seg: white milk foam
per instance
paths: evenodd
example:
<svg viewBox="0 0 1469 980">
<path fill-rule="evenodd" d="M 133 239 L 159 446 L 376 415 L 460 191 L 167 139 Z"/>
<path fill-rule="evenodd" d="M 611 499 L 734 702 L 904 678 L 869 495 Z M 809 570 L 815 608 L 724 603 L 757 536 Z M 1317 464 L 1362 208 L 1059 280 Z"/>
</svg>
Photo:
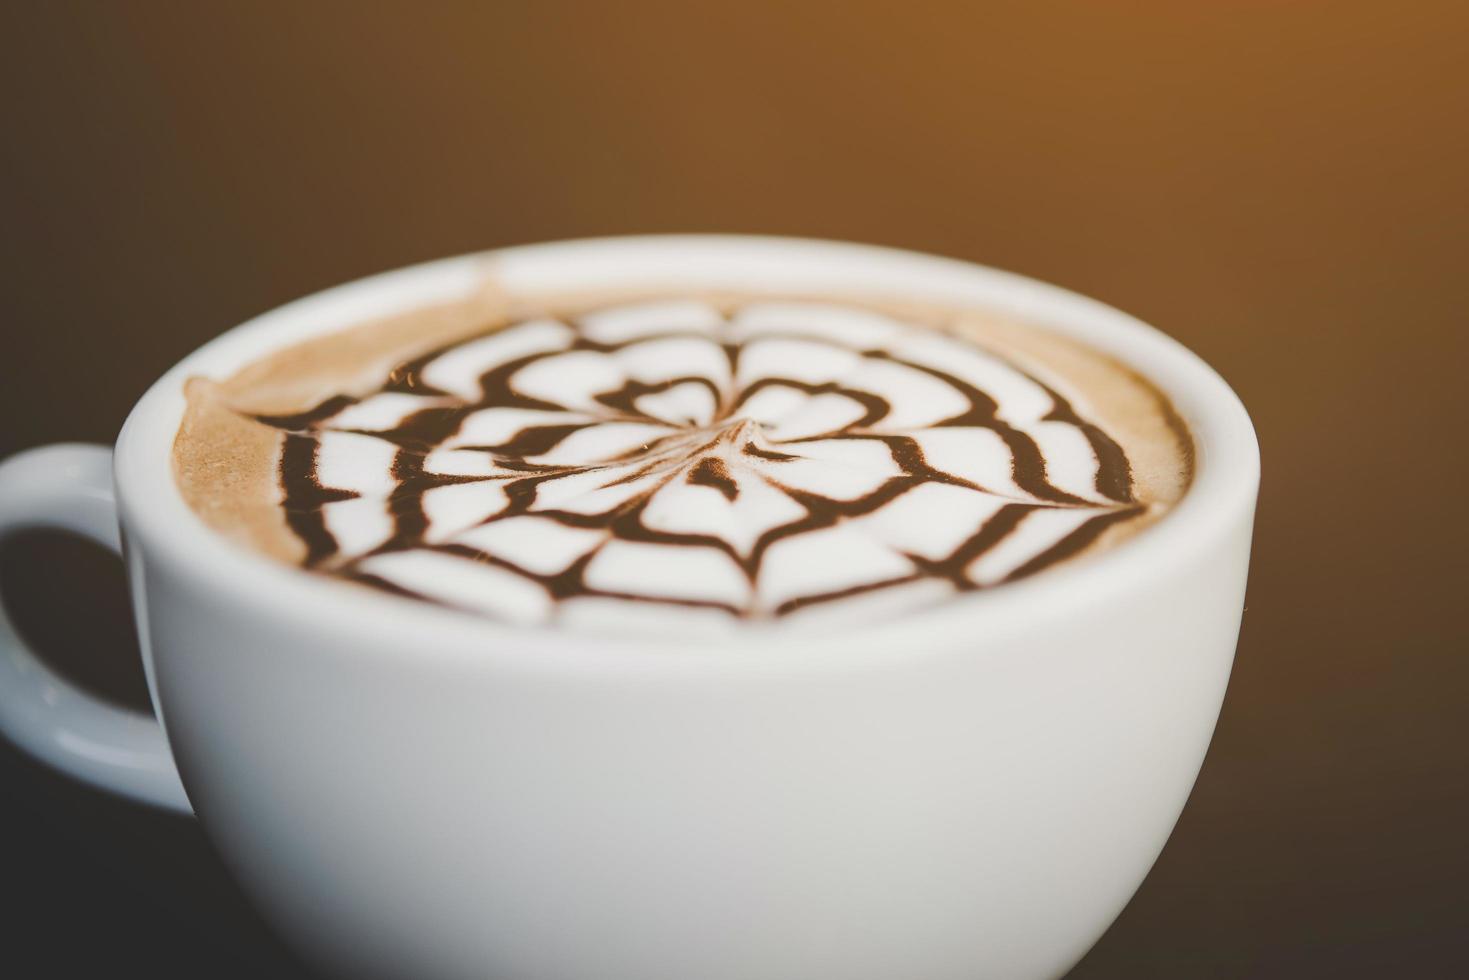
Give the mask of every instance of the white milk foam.
<svg viewBox="0 0 1469 980">
<path fill-rule="evenodd" d="M 871 612 L 883 616 L 965 589 L 989 586 L 1086 545 L 1105 525 L 1144 511 L 1128 495 L 1106 494 L 1096 428 L 1079 417 L 1083 400 L 958 336 L 840 302 L 748 301 L 731 312 L 694 298 L 612 305 L 575 318 L 527 320 L 453 346 L 419 366 L 417 391 L 380 390 L 314 423 L 317 483 L 343 497 L 320 508 L 335 551 L 321 569 L 345 571 L 422 597 L 515 623 L 567 622 L 681 629 L 796 614 Z M 409 486 L 395 471 L 404 429 L 420 412 L 462 408 L 452 428 L 422 451 L 420 484 Z M 418 494 L 424 526 L 410 538 L 397 537 L 389 502 Z M 486 377 L 517 361 L 502 392 L 487 392 Z"/>
</svg>

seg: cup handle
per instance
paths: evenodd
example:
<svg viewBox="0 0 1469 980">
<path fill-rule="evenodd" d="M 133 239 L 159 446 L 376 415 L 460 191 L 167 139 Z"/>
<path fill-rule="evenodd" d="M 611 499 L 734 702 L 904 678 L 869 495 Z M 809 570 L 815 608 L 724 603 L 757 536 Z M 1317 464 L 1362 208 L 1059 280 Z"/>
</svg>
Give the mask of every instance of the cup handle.
<svg viewBox="0 0 1469 980">
<path fill-rule="evenodd" d="M 24 644 L 0 603 L 0 732 L 29 753 L 72 777 L 144 803 L 187 814 L 192 813 L 163 730 L 153 715 L 118 707 L 94 697 L 53 672 Z M 0 540 L 23 529 L 52 528 L 79 534 L 122 555 L 111 471 L 111 451 L 99 445 L 60 444 L 21 452 L 0 464 Z"/>
</svg>

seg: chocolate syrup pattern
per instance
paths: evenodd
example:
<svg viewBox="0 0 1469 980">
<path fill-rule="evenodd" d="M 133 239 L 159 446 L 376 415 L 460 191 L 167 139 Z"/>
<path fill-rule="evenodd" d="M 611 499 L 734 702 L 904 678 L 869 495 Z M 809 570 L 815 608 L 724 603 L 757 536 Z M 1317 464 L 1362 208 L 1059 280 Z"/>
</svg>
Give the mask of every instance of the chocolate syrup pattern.
<svg viewBox="0 0 1469 980">
<path fill-rule="evenodd" d="M 476 399 L 430 383 L 424 373 L 434 361 L 490 336 L 526 326 L 526 320 L 500 326 L 398 365 L 376 391 L 357 397 L 338 395 L 296 415 L 256 417 L 284 433 L 279 472 L 287 524 L 306 546 L 306 567 L 401 594 L 451 602 L 399 584 L 370 569 L 374 557 L 419 551 L 493 566 L 540 585 L 554 601 L 593 596 L 721 609 L 738 616 L 771 617 L 849 596 L 930 579 L 967 591 L 1033 575 L 1082 551 L 1114 524 L 1134 519 L 1148 508 L 1135 501 L 1130 463 L 1117 441 L 1078 413 L 1062 394 L 1012 362 L 967 340 L 958 341 L 1042 389 L 1052 405 L 1041 421 L 1072 427 L 1084 437 L 1095 458 L 1094 496 L 1084 497 L 1053 484 L 1041 446 L 1032 434 L 1008 421 L 995 397 L 956 373 L 900 356 L 884 345 L 859 345 L 795 330 L 734 339 L 728 328 L 740 305 L 720 307 L 723 324 L 713 329 L 664 329 L 619 339 L 595 339 L 583 328 L 585 315 L 555 319 L 569 329 L 565 342 L 497 363 L 480 375 Z M 1000 497 L 999 505 L 973 526 L 955 528 L 956 546 L 940 556 L 899 550 L 894 558 L 903 570 L 868 581 L 761 601 L 758 585 L 772 549 L 783 542 L 875 514 L 914 488 L 933 482 Z M 959 394 L 964 407 L 915 431 L 883 425 L 895 412 L 890 399 L 846 379 L 803 381 L 798 370 L 737 380 L 748 345 L 782 339 L 829 345 L 865 366 L 886 365 L 917 373 Z M 599 543 L 558 570 L 536 569 L 458 538 L 435 539 L 423 500 L 434 489 L 465 484 L 493 485 L 504 501 L 474 527 L 530 515 L 603 535 Z M 630 378 L 578 405 L 524 392 L 516 380 L 526 369 L 572 352 L 613 358 L 635 346 L 680 339 L 717 344 L 728 373 L 697 370 L 647 381 Z M 750 585 L 749 600 L 734 602 L 589 583 L 587 569 L 607 543 L 617 541 L 673 548 L 712 549 L 731 560 Z M 344 553 L 325 516 L 328 506 L 363 496 L 324 481 L 319 463 L 323 437 L 333 432 L 345 432 L 391 443 L 390 533 L 362 553 Z M 680 483 L 718 493 L 732 508 L 757 488 L 752 480 L 781 492 L 792 505 L 789 517 L 741 542 L 719 533 L 667 530 L 645 520 L 659 490 Z M 924 430 L 985 429 L 1004 443 L 1013 487 L 988 486 L 930 463 L 919 438 Z M 858 494 L 813 491 L 810 480 L 782 480 L 782 471 L 843 445 L 881 446 L 893 472 Z M 830 430 L 784 440 L 742 411 L 768 389 L 783 389 L 799 398 L 840 397 L 855 416 Z M 989 583 L 970 574 L 975 562 L 1005 542 L 1032 513 L 1061 509 L 1086 512 L 1087 518 Z M 665 431 L 604 458 L 564 461 L 544 460 L 577 434 L 601 425 L 654 425 Z M 495 408 L 547 414 L 494 443 L 462 444 L 455 441 L 469 418 Z M 341 413 L 381 395 L 414 395 L 422 404 L 385 429 L 342 425 Z M 606 508 L 547 503 L 540 496 L 553 482 L 573 477 L 614 498 Z M 680 388 L 705 390 L 713 410 L 705 417 L 649 408 L 659 397 Z M 461 462 L 468 453 L 483 460 L 483 472 L 449 472 L 428 462 L 447 447 Z"/>
</svg>

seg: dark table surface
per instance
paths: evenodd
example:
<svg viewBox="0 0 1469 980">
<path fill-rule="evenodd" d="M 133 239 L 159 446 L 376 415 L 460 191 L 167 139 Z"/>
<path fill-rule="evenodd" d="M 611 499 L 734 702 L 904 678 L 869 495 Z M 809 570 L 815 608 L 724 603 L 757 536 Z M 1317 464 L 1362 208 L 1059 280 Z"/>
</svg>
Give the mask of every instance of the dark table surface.
<svg viewBox="0 0 1469 980">
<path fill-rule="evenodd" d="M 1469 870 L 1464 569 L 1465 258 L 1469 251 L 1466 11 L 1457 3 L 1068 3 L 1039 4 L 666 4 L 376 5 L 8 4 L 0 13 L 0 270 L 0 455 L 62 438 L 109 442 L 133 399 L 180 355 L 250 315 L 332 283 L 429 257 L 517 242 L 611 233 L 689 230 L 756 231 L 873 241 L 978 260 L 1066 284 L 1152 320 L 1212 362 L 1239 391 L 1259 427 L 1265 473 L 1244 635 L 1216 737 L 1192 798 L 1153 873 L 1074 978 L 1469 976 L 1463 883 Z M 159 977 L 308 975 L 245 905 L 196 825 L 103 797 L 0 747 L 0 886 L 9 900 L 0 946 L 19 977 L 95 976 L 100 964 Z M 115 562 L 76 542 L 27 535 L 0 548 L 0 585 L 22 626 L 63 670 L 119 701 L 147 703 Z"/>
</svg>

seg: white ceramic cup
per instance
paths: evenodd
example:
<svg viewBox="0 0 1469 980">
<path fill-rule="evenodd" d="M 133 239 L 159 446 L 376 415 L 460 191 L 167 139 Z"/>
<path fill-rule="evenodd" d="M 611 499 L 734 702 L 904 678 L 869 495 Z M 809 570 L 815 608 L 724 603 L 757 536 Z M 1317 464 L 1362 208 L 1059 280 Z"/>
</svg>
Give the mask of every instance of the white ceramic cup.
<svg viewBox="0 0 1469 980">
<path fill-rule="evenodd" d="M 120 530 L 156 720 L 97 702 L 44 667 L 0 621 L 0 723 L 8 737 L 58 768 L 144 802 L 195 813 L 244 887 L 276 927 L 318 963 L 354 976 L 539 980 L 963 980 L 1059 976 L 1081 957 L 1122 909 L 1163 847 L 1204 758 L 1227 682 L 1241 614 L 1258 477 L 1258 451 L 1248 415 L 1223 380 L 1181 345 L 1114 309 L 1054 287 L 966 263 L 875 247 L 775 238 L 675 235 L 535 245 L 431 263 L 328 290 L 257 318 L 199 349 L 154 384 L 129 416 L 115 449 L 61 445 L 22 453 L 0 465 L 0 534 L 42 525 L 70 529 L 116 549 Z M 190 375 L 224 376 L 266 351 L 362 320 L 463 294 L 478 282 L 487 260 L 508 288 L 587 288 L 644 282 L 900 296 L 1001 309 L 1113 353 L 1153 380 L 1172 400 L 1197 441 L 1196 482 L 1169 517 L 1106 554 L 860 630 L 736 635 L 727 641 L 619 638 L 499 624 L 289 569 L 242 550 L 203 526 L 174 487 L 170 454 Z"/>
</svg>

